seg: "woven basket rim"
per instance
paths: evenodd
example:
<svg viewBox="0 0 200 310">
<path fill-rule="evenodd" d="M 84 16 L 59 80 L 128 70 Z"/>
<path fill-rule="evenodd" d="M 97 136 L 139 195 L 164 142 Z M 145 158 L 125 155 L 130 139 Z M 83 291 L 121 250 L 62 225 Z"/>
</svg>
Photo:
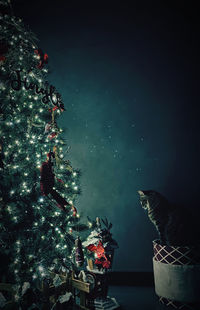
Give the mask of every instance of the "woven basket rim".
<svg viewBox="0 0 200 310">
<path fill-rule="evenodd" d="M 153 245 L 153 246 L 158 245 L 162 246 L 163 247 L 170 247 L 174 249 L 178 249 L 182 248 L 187 249 L 199 249 L 200 251 L 200 244 L 199 246 L 191 245 L 192 246 L 188 245 L 184 245 L 186 246 L 180 245 L 175 245 L 161 244 L 159 239 L 155 239 L 152 241 Z"/>
</svg>

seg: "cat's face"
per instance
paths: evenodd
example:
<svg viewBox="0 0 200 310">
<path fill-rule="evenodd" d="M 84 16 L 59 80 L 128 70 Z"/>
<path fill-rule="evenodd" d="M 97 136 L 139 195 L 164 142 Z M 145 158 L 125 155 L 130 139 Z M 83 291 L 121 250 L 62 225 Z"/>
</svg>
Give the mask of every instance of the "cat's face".
<svg viewBox="0 0 200 310">
<path fill-rule="evenodd" d="M 145 195 L 144 191 L 139 190 L 138 192 L 140 197 L 140 202 L 142 206 L 142 208 L 149 210 L 150 206 L 149 202 L 148 197 L 149 196 Z"/>
</svg>

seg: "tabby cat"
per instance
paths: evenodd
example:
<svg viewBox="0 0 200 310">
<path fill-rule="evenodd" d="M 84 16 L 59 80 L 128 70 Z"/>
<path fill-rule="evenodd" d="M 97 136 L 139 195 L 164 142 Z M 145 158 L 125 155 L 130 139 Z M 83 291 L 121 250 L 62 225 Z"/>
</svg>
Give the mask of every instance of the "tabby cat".
<svg viewBox="0 0 200 310">
<path fill-rule="evenodd" d="M 198 245 L 200 244 L 200 232 L 199 217 L 195 214 L 194 210 L 189 210 L 170 203 L 164 196 L 157 192 L 152 190 L 143 191 L 139 190 L 140 202 L 143 208 L 147 210 L 149 218 L 156 228 L 157 229 L 160 241 L 161 244 L 165 244 L 177 246 Z"/>
</svg>

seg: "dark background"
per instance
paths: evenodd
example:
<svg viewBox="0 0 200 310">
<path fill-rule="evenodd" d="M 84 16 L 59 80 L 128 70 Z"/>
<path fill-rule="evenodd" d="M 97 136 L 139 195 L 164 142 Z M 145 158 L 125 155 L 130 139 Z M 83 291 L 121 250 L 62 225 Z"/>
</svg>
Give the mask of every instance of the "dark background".
<svg viewBox="0 0 200 310">
<path fill-rule="evenodd" d="M 49 56 L 50 73 L 49 80 L 61 93 L 67 111 L 62 115 L 59 126 L 67 128 L 66 139 L 71 148 L 68 156 L 73 166 L 82 170 L 82 195 L 77 203 L 78 211 L 84 215 L 107 217 L 113 224 L 113 236 L 118 242 L 120 247 L 116 251 L 114 270 L 122 271 L 152 271 L 152 240 L 157 237 L 156 231 L 139 204 L 137 189 L 153 189 L 162 193 L 171 201 L 185 205 L 192 210 L 199 207 L 199 76 L 199 48 L 198 11 L 193 2 L 189 8 L 184 1 L 140 3 L 132 2 L 133 6 L 99 3 L 99 7 L 95 8 L 94 3 L 90 5 L 60 1 L 23 1 L 13 1 L 14 14 L 23 19 L 40 40 L 38 44 Z"/>
</svg>

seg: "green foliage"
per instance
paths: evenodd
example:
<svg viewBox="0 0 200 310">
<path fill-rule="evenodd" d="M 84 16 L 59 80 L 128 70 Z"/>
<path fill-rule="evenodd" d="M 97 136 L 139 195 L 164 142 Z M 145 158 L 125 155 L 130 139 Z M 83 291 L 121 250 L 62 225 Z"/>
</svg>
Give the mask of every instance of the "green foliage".
<svg viewBox="0 0 200 310">
<path fill-rule="evenodd" d="M 4 261 L 0 271 L 4 281 L 20 284 L 26 281 L 33 283 L 43 279 L 47 275 L 50 268 L 59 268 L 63 266 L 73 268 L 73 260 L 71 256 L 76 233 L 84 230 L 89 226 L 79 223 L 79 216 L 73 216 L 72 211 L 67 213 L 58 208 L 57 204 L 51 195 L 42 197 L 40 187 L 40 167 L 45 160 L 48 152 L 56 147 L 56 157 L 54 161 L 55 187 L 56 191 L 72 205 L 74 205 L 77 197 L 81 193 L 79 180 L 80 176 L 80 170 L 72 168 L 70 163 L 65 157 L 65 151 L 67 147 L 62 131 L 57 125 L 57 121 L 61 113 L 65 113 L 61 107 L 61 98 L 55 88 L 52 95 L 59 98 L 59 105 L 48 95 L 48 101 L 44 103 L 44 92 L 49 92 L 50 86 L 46 80 L 48 69 L 46 65 L 41 65 L 41 59 L 37 53 L 39 49 L 35 35 L 25 27 L 21 19 L 7 15 L 1 16 L 1 29 L 0 42 L 2 49 L 2 59 L 0 69 L 1 78 L 0 87 L 0 95 L 1 107 L 0 114 L 1 173 L 0 184 L 1 188 L 0 231 L 0 258 Z M 51 131 L 45 130 L 47 123 L 55 125 L 56 137 L 50 138 Z M 17 79 L 16 69 L 20 71 L 21 86 L 16 91 Z M 52 108 L 56 108 L 53 114 Z"/>
</svg>

